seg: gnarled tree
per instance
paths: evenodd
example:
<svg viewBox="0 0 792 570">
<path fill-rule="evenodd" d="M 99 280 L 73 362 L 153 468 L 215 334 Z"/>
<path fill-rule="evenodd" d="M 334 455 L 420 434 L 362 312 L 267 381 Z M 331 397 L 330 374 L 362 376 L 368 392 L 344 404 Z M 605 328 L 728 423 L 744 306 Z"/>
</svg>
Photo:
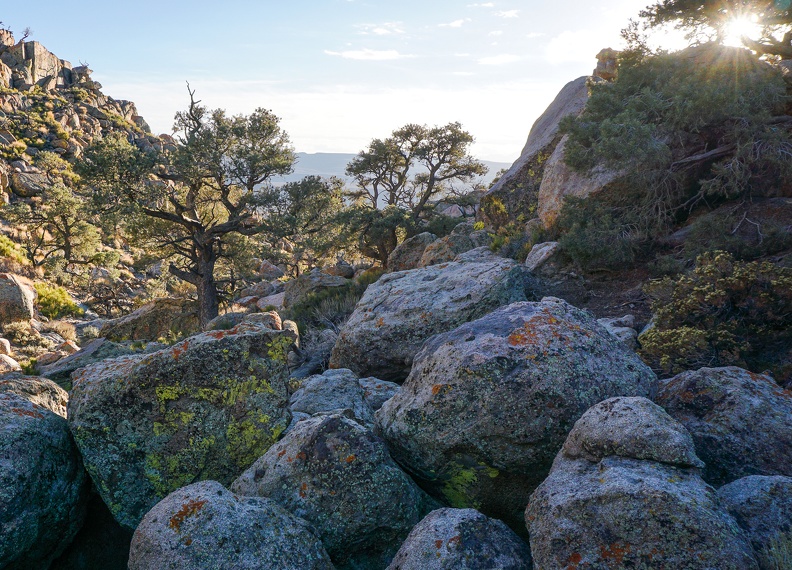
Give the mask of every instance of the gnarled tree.
<svg viewBox="0 0 792 570">
<path fill-rule="evenodd" d="M 187 110 L 177 114 L 174 129 L 176 133 L 176 150 L 157 156 L 157 176 L 147 180 L 143 170 L 134 166 L 150 163 L 144 153 L 121 140 L 103 141 L 87 152 L 83 172 L 95 173 L 88 180 L 99 180 L 107 188 L 113 188 L 121 195 L 114 199 L 113 192 L 104 192 L 102 200 L 122 202 L 138 213 L 133 231 L 159 248 L 164 257 L 171 257 L 170 273 L 196 287 L 201 325 L 218 315 L 219 301 L 215 272 L 218 262 L 234 254 L 240 238 L 260 233 L 265 228 L 257 209 L 261 201 L 260 194 L 273 176 L 289 173 L 295 159 L 287 134 L 279 127 L 279 119 L 268 110 L 258 109 L 248 116 L 229 116 L 222 110 L 210 111 L 194 99 L 194 91 L 190 91 L 190 104 Z M 119 161 L 130 164 L 135 170 L 116 169 L 109 179 L 100 170 L 101 165 Z"/>
</svg>

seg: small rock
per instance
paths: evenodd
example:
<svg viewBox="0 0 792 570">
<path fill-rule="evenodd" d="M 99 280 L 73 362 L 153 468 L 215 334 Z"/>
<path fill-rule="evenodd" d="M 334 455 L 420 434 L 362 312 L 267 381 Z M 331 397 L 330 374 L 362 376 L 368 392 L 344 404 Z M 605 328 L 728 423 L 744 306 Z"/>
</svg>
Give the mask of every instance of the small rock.
<svg viewBox="0 0 792 570">
<path fill-rule="evenodd" d="M 298 412 L 312 415 L 322 412 L 326 413 L 348 409 L 352 411 L 355 420 L 362 424 L 372 425 L 374 411 L 364 399 L 364 392 L 356 376 L 351 370 L 345 369 L 327 370 L 322 375 L 313 375 L 303 381 L 300 388 L 290 397 L 290 408 L 293 413 Z"/>
<path fill-rule="evenodd" d="M 405 240 L 394 249 L 389 256 L 387 264 L 387 271 L 392 272 L 415 269 L 419 266 L 423 254 L 427 246 L 437 240 L 437 236 L 429 232 L 423 232 Z"/>
<path fill-rule="evenodd" d="M 16 360 L 9 356 L 4 354 L 0 354 L 0 376 L 13 372 L 17 372 L 23 370 L 19 364 Z"/>
<path fill-rule="evenodd" d="M 363 390 L 363 397 L 367 404 L 375 411 L 380 409 L 384 403 L 398 393 L 401 388 L 399 385 L 393 382 L 384 381 L 373 377 L 359 379 L 359 384 Z"/>
</svg>

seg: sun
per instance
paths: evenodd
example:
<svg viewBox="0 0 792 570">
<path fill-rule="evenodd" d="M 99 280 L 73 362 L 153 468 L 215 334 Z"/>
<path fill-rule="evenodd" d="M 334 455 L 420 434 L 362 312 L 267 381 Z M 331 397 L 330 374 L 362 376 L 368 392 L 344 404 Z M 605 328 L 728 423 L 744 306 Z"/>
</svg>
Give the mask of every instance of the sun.
<svg viewBox="0 0 792 570">
<path fill-rule="evenodd" d="M 762 29 L 760 25 L 756 23 L 756 17 L 752 18 L 745 16 L 740 16 L 731 19 L 725 25 L 723 31 L 723 44 L 728 46 L 743 47 L 741 39 L 744 36 L 754 39 L 757 39 L 761 34 Z"/>
</svg>

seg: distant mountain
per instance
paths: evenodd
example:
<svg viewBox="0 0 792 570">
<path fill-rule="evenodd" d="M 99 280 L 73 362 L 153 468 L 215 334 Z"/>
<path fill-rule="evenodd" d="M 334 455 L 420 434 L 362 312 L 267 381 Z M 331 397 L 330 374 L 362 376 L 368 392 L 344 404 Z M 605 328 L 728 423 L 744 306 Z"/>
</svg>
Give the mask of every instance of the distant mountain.
<svg viewBox="0 0 792 570">
<path fill-rule="evenodd" d="M 294 172 L 290 175 L 274 179 L 276 184 L 297 181 L 309 175 L 315 175 L 325 177 L 335 176 L 347 180 L 349 179 L 344 175 L 346 165 L 357 155 L 345 153 L 297 153 L 297 161 L 295 165 Z M 489 169 L 488 174 L 483 177 L 483 182 L 488 185 L 494 178 L 499 170 L 510 167 L 511 163 L 496 162 L 483 160 Z"/>
</svg>

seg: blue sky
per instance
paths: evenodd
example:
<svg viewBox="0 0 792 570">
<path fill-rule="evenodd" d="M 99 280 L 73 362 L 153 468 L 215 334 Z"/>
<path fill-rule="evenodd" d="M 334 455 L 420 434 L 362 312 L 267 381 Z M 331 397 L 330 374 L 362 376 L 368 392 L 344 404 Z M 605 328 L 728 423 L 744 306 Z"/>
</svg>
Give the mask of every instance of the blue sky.
<svg viewBox="0 0 792 570">
<path fill-rule="evenodd" d="M 374 137 L 384 137 L 407 122 L 434 124 L 458 121 L 477 138 L 473 153 L 484 159 L 512 162 L 519 154 L 532 124 L 566 82 L 592 72 L 596 53 L 603 47 L 619 47 L 619 30 L 647 4 L 648 0 L 570 1 L 498 0 L 479 2 L 444 0 L 356 0 L 202 1 L 184 2 L 143 0 L 135 3 L 38 0 L 3 4 L 0 19 L 16 32 L 30 25 L 34 39 L 73 64 L 88 63 L 108 96 L 132 100 L 155 132 L 169 132 L 174 113 L 186 106 L 188 80 L 204 104 L 242 114 L 264 106 L 279 115 L 297 150 L 305 152 L 358 152 Z"/>
</svg>

